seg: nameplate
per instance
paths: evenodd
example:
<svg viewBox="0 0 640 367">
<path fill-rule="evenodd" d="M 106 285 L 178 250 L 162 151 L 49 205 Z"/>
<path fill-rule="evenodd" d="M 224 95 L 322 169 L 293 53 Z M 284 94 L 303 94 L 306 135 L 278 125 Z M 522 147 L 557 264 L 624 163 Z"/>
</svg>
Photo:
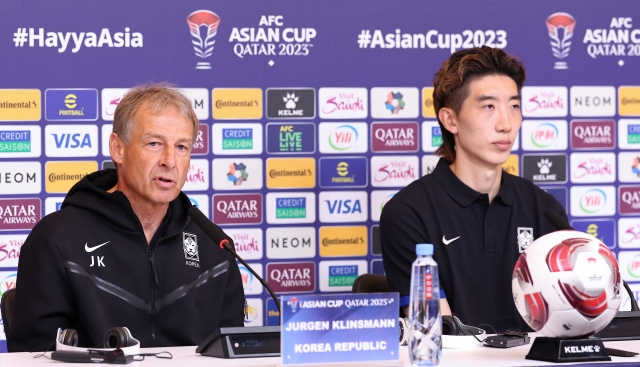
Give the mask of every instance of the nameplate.
<svg viewBox="0 0 640 367">
<path fill-rule="evenodd" d="M 399 348 L 398 333 L 399 298 L 398 293 L 377 293 L 371 294 L 323 295 L 282 296 L 282 308 L 281 354 L 283 365 L 310 364 L 333 362 L 358 362 L 365 361 L 398 360 L 398 352 Z"/>
</svg>

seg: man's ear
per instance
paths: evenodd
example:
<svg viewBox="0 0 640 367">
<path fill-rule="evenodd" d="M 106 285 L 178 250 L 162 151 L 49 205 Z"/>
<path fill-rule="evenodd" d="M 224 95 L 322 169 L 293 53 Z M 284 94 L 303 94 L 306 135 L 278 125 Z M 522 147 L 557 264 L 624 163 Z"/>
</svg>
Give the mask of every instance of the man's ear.
<svg viewBox="0 0 640 367">
<path fill-rule="evenodd" d="M 123 158 L 125 146 L 124 141 L 114 132 L 112 132 L 109 139 L 109 148 L 112 159 L 115 164 L 121 164 Z"/>
<path fill-rule="evenodd" d="M 454 110 L 450 108 L 446 107 L 442 107 L 438 113 L 438 117 L 441 122 L 446 130 L 455 135 L 458 131 L 457 120 L 457 116 Z"/>
</svg>

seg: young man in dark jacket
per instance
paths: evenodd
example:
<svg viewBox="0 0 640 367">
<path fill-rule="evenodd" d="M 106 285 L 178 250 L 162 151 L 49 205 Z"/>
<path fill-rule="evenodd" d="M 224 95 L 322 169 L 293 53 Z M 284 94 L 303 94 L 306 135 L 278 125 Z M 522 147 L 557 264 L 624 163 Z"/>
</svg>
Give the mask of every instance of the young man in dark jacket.
<svg viewBox="0 0 640 367">
<path fill-rule="evenodd" d="M 189 168 L 191 151 L 198 129 L 198 121 L 189 100 L 175 89 L 162 85 L 150 85 L 131 89 L 119 104 L 115 114 L 113 132 L 110 137 L 110 151 L 117 170 L 104 170 L 87 175 L 68 192 L 61 210 L 42 219 L 34 228 L 22 248 L 19 265 L 13 322 L 7 337 L 9 351 L 44 351 L 55 339 L 57 329 L 74 328 L 79 335 L 79 347 L 100 347 L 106 330 L 114 326 L 127 326 L 142 347 L 196 345 L 216 329 L 227 326 L 243 326 L 244 294 L 240 275 L 234 256 L 213 243 L 188 215 L 190 200 L 181 191 Z"/>
</svg>

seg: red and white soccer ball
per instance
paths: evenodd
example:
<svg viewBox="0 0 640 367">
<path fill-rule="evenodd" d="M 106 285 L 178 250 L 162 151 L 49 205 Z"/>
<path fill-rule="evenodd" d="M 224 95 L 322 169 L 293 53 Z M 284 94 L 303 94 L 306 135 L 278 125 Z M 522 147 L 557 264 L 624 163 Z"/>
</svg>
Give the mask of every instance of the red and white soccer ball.
<svg viewBox="0 0 640 367">
<path fill-rule="evenodd" d="M 615 317 L 621 302 L 621 293 L 622 282 L 616 258 L 607 247 L 595 237 L 576 231 L 565 230 L 551 233 L 537 239 L 521 255 L 514 268 L 512 279 L 512 289 L 514 301 L 519 312 L 530 327 L 548 337 L 566 338 L 591 335 L 603 329 Z"/>
</svg>

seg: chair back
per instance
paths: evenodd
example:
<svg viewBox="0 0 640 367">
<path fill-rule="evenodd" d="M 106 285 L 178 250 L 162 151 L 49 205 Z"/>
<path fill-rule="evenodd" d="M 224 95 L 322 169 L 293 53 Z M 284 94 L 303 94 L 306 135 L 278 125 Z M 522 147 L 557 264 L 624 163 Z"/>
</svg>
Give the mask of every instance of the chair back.
<svg viewBox="0 0 640 367">
<path fill-rule="evenodd" d="M 16 288 L 11 288 L 4 292 L 0 301 L 0 311 L 2 318 L 5 335 L 6 336 L 8 335 L 11 325 L 13 315 L 15 296 Z"/>
<path fill-rule="evenodd" d="M 389 292 L 389 290 L 386 275 L 370 274 L 364 274 L 357 277 L 353 284 L 352 289 L 352 293 L 380 293 Z"/>
</svg>

